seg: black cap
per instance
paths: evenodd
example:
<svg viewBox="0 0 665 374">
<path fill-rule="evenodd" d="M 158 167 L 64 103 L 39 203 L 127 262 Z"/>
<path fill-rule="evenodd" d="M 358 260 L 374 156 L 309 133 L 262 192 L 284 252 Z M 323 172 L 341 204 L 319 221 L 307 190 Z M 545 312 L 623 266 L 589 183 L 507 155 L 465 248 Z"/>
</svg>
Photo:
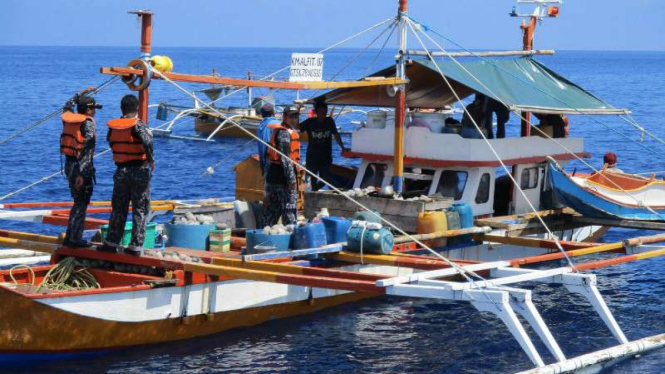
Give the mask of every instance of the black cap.
<svg viewBox="0 0 665 374">
<path fill-rule="evenodd" d="M 78 109 L 85 107 L 87 109 L 93 108 L 96 109 L 102 109 L 102 105 L 97 103 L 93 97 L 87 96 L 83 96 L 78 98 L 77 107 Z"/>
<path fill-rule="evenodd" d="M 283 111 L 283 115 L 298 114 L 300 113 L 298 109 L 294 106 L 286 106 Z"/>
</svg>

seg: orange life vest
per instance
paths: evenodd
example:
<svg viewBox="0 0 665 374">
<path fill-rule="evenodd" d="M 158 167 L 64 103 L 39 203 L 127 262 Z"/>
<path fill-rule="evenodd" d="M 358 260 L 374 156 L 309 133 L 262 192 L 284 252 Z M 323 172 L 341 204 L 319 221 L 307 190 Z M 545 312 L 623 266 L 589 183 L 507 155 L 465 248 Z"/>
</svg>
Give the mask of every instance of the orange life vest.
<svg viewBox="0 0 665 374">
<path fill-rule="evenodd" d="M 299 135 L 297 131 L 284 126 L 281 124 L 269 124 L 267 127 L 272 129 L 270 143 L 273 148 L 277 148 L 277 141 L 276 137 L 279 132 L 283 130 L 288 132 L 291 138 L 291 144 L 289 157 L 297 163 L 300 163 L 300 144 Z M 272 148 L 268 148 L 268 158 L 271 163 L 281 164 L 281 158 L 279 154 Z"/>
<path fill-rule="evenodd" d="M 60 152 L 67 156 L 78 157 L 83 150 L 85 138 L 82 133 L 81 127 L 86 120 L 94 121 L 94 119 L 85 115 L 67 111 L 62 114 L 61 118 L 63 125 L 63 130 L 60 137 Z"/>
<path fill-rule="evenodd" d="M 116 163 L 124 163 L 134 161 L 143 161 L 147 160 L 147 155 L 140 138 L 134 136 L 132 131 L 134 127 L 138 122 L 138 118 L 120 118 L 109 121 L 107 124 L 110 130 L 109 141 L 113 154 L 113 158 Z"/>
</svg>

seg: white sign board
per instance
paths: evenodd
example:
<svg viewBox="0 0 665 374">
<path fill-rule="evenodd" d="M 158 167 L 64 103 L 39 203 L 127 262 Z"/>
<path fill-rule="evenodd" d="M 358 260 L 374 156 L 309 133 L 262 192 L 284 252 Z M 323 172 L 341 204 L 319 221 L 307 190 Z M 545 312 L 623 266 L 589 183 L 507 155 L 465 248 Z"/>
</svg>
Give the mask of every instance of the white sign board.
<svg viewBox="0 0 665 374">
<path fill-rule="evenodd" d="M 291 59 L 289 82 L 307 82 L 320 81 L 322 80 L 323 66 L 324 59 L 323 54 L 301 53 L 293 53 Z"/>
</svg>

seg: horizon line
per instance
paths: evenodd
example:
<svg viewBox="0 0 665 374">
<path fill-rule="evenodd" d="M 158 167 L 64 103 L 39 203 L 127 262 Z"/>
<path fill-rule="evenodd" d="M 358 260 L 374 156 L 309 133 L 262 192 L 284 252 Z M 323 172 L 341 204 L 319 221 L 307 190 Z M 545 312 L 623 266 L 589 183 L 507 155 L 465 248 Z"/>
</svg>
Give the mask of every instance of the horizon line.
<svg viewBox="0 0 665 374">
<path fill-rule="evenodd" d="M 21 44 L 0 44 L 0 48 L 7 47 L 40 48 L 139 48 L 139 46 L 133 45 L 107 45 L 103 46 L 99 45 L 55 45 Z M 236 46 L 163 46 L 160 48 L 165 48 L 220 49 L 294 49 L 291 47 L 282 47 L 278 46 L 264 47 Z M 654 49 L 650 50 L 640 49 L 554 49 L 555 51 L 572 52 L 657 52 L 655 53 L 665 52 L 665 49 Z M 464 49 L 456 48 L 449 48 L 450 51 L 462 51 L 466 50 L 475 51 L 504 51 L 513 49 L 487 48 L 468 48 Z M 340 47 L 335 50 L 358 50 L 363 49 L 363 47 Z M 307 49 L 320 50 L 324 47 L 299 47 L 299 49 Z M 379 50 L 382 48 L 370 48 L 367 50 Z"/>
</svg>

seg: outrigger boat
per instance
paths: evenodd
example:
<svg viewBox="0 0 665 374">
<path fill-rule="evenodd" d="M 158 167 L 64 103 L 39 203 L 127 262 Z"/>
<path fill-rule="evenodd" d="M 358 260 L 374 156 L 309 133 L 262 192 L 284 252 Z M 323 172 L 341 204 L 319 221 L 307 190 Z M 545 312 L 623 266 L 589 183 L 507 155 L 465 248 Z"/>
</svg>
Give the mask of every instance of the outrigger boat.
<svg viewBox="0 0 665 374">
<path fill-rule="evenodd" d="M 577 173 L 570 175 L 564 172 L 556 162 L 551 159 L 548 170 L 558 200 L 578 212 L 590 217 L 650 221 L 665 221 L 665 182 L 656 179 L 654 174 L 649 179 L 640 176 L 606 171 L 606 168 L 594 174 L 585 174 Z"/>
<path fill-rule="evenodd" d="M 532 126 L 526 113 L 621 114 L 627 111 L 616 109 L 534 60 L 531 40 L 538 19 L 558 13 L 544 0 L 535 1 L 536 11 L 526 16 L 524 51 L 451 54 L 443 51 L 435 55 L 422 43 L 423 50 L 408 50 L 405 39 L 409 29 L 420 42 L 427 30 L 407 15 L 407 0 L 400 0 L 398 16 L 382 22 L 400 30 L 399 54 L 396 65 L 370 77 L 348 82 L 293 82 L 246 80 L 160 71 L 150 66 L 152 12 L 137 11 L 142 23 L 142 59 L 129 62 L 128 67 L 103 67 L 101 73 L 124 77 L 131 89 L 139 81 L 140 118 L 148 121 L 148 93 L 150 79 L 166 80 L 213 113 L 219 112 L 176 83 L 182 82 L 296 90 L 318 89 L 333 90 L 323 95 L 330 104 L 395 107 L 392 117 L 396 126 L 387 126 L 388 114 L 376 116 L 352 135 L 352 150 L 345 156 L 362 158 L 353 186 L 360 190 L 372 187 L 384 191 L 389 184 L 403 198 L 412 192 L 417 200 L 359 196 L 356 191 L 312 192 L 305 195 L 305 215 L 311 215 L 326 200 L 331 211 L 365 208 L 381 210 L 383 223 L 397 233 L 390 253 L 381 255 L 353 252 L 347 242 L 311 248 L 260 254 L 242 254 L 243 237 L 231 239 L 232 252 L 220 253 L 170 247 L 138 257 L 63 247 L 58 237 L 0 229 L 0 245 L 50 254 L 50 265 L 0 270 L 0 360 L 22 360 L 56 357 L 192 338 L 306 313 L 378 295 L 468 302 L 480 311 L 495 315 L 502 321 L 536 368 L 523 373 L 564 373 L 596 369 L 665 345 L 665 333 L 629 342 L 597 288 L 597 276 L 586 271 L 665 255 L 665 249 L 650 246 L 665 241 L 663 234 L 631 238 L 618 242 L 601 244 L 596 242 L 609 225 L 665 231 L 665 223 L 590 217 L 569 209 L 561 209 L 547 197 L 554 194 L 545 179 L 548 156 L 560 163 L 586 156 L 582 139 L 529 136 Z M 532 294 L 523 282 L 540 282 L 563 285 L 569 292 L 583 295 L 617 341 L 618 345 L 573 358 L 567 358 L 532 301 Z M 523 118 L 521 137 L 506 139 L 470 139 L 436 130 L 450 103 L 479 92 L 504 104 Z M 68 203 L 7 203 L 0 205 L 0 218 L 65 225 Z M 440 211 L 453 204 L 465 205 L 471 225 L 418 234 L 414 218 L 433 206 Z M 52 289 L 41 286 L 50 273 L 64 269 L 88 272 L 95 285 L 86 289 Z M 179 201 L 152 202 L 154 213 L 211 208 Z M 523 325 L 527 323 L 553 359 L 546 360 Z M 499 166 L 509 171 L 505 180 L 514 186 L 503 189 L 495 171 Z M 89 213 L 109 213 L 109 202 L 96 202 Z M 420 116 L 428 125 L 407 127 L 407 119 Z M 425 243 L 449 237 L 456 240 L 434 248 Z M 610 254 L 615 256 L 574 263 L 588 255 Z M 97 228 L 103 221 L 87 219 L 86 228 Z M 482 60 L 459 63 L 457 56 Z M 426 60 L 409 60 L 408 56 L 427 56 Z M 451 58 L 452 63 L 439 61 L 435 57 Z"/>
</svg>

